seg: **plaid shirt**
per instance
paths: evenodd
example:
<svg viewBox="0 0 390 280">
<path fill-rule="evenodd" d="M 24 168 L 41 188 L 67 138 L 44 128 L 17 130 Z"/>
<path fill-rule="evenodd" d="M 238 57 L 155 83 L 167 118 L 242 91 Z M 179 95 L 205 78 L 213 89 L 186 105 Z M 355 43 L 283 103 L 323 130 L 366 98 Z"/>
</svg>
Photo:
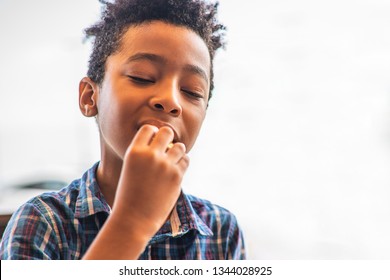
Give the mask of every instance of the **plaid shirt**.
<svg viewBox="0 0 390 280">
<path fill-rule="evenodd" d="M 96 171 L 98 162 L 86 172 L 81 179 L 75 180 L 68 186 L 58 192 L 45 193 L 30 200 L 19 208 L 13 215 L 4 233 L 0 246 L 0 259 L 81 259 L 103 225 L 111 211 L 109 206 L 100 192 L 96 179 Z M 242 233 L 233 214 L 221 207 L 214 205 L 207 201 L 182 193 L 177 201 L 177 205 L 170 218 L 149 242 L 139 259 L 207 259 L 245 259 L 244 245 Z"/>
</svg>

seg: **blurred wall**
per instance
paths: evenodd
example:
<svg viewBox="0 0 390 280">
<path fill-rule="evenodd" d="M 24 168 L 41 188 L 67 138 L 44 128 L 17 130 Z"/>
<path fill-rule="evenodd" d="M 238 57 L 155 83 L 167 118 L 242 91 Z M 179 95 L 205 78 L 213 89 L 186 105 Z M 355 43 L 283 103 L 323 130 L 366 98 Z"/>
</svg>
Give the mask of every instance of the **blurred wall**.
<svg viewBox="0 0 390 280">
<path fill-rule="evenodd" d="M 389 173 L 390 107 L 390 2 L 385 0 L 273 1 L 238 1 L 220 0 L 220 19 L 228 26 L 227 49 L 217 54 L 215 65 L 215 91 L 208 110 L 208 115 L 196 145 L 190 154 L 192 163 L 182 186 L 187 192 L 206 198 L 235 212 L 244 231 L 249 259 L 388 259 L 390 255 L 390 177 Z M 0 0 L 0 190 L 20 181 L 52 177 L 70 180 L 78 177 L 99 158 L 98 135 L 94 120 L 83 118 L 78 109 L 78 81 L 85 75 L 90 45 L 82 43 L 82 29 L 95 21 L 99 13 L 98 1 L 89 0 L 49 1 Z"/>
</svg>

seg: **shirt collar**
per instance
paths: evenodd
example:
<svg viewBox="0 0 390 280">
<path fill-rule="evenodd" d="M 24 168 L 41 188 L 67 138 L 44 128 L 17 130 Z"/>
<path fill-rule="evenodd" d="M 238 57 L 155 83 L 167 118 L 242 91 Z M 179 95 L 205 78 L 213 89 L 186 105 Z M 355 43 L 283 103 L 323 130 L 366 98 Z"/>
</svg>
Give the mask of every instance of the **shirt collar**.
<svg viewBox="0 0 390 280">
<path fill-rule="evenodd" d="M 213 235 L 212 231 L 206 224 L 199 216 L 194 209 L 191 202 L 190 198 L 185 194 L 182 191 L 176 204 L 176 210 L 178 217 L 180 221 L 180 226 L 179 230 L 175 234 L 171 227 L 173 227 L 172 220 L 172 212 L 171 217 L 161 228 L 149 242 L 151 244 L 158 242 L 170 237 L 178 238 L 190 232 L 191 231 L 195 231 L 204 236 L 211 236 Z"/>
<path fill-rule="evenodd" d="M 189 229 L 193 229 L 197 230 L 200 234 L 205 236 L 209 236 L 213 235 L 212 230 L 206 225 L 205 221 L 202 220 L 194 209 L 190 200 L 188 196 L 182 192 L 178 200 L 177 205 L 177 212 L 181 222 L 184 226 L 184 229 L 187 225 Z"/>
<path fill-rule="evenodd" d="M 75 216 L 77 218 L 84 218 L 88 216 L 93 215 L 99 212 L 103 212 L 110 213 L 111 210 L 109 205 L 105 200 L 101 192 L 97 183 L 97 177 L 96 175 L 99 162 L 97 162 L 88 170 L 84 173 L 82 177 L 79 181 L 79 192 L 76 203 Z"/>
</svg>

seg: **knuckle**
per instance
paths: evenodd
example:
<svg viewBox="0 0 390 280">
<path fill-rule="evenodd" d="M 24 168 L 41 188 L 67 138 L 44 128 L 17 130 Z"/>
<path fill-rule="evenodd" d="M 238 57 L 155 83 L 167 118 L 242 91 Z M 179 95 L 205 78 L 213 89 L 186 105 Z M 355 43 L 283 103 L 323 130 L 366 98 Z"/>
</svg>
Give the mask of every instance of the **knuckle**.
<svg viewBox="0 0 390 280">
<path fill-rule="evenodd" d="M 171 176 L 171 180 L 176 183 L 179 183 L 182 179 L 183 175 L 179 168 L 176 168 L 174 172 L 172 172 Z"/>
<path fill-rule="evenodd" d="M 127 150 L 127 158 L 131 158 L 138 157 L 142 156 L 144 153 L 143 149 L 142 149 L 138 147 L 131 147 L 131 148 Z"/>
<path fill-rule="evenodd" d="M 168 162 L 164 161 L 160 161 L 159 166 L 158 166 L 160 170 L 164 173 L 169 173 L 170 169 L 170 164 Z"/>
<path fill-rule="evenodd" d="M 184 154 L 186 152 L 186 148 L 184 144 L 182 143 L 177 143 L 174 145 L 176 145 L 178 150 L 182 153 Z"/>
<path fill-rule="evenodd" d="M 148 150 L 145 154 L 145 158 L 151 163 L 153 163 L 161 165 L 162 163 L 161 155 L 155 150 Z"/>
<path fill-rule="evenodd" d="M 160 132 L 168 135 L 172 135 L 174 134 L 171 128 L 167 126 L 164 126 L 160 128 Z"/>
<path fill-rule="evenodd" d="M 184 155 L 182 159 L 184 164 L 184 165 L 188 167 L 190 162 L 190 160 L 188 156 L 189 155 Z"/>
<path fill-rule="evenodd" d="M 157 127 L 150 124 L 146 124 L 144 125 L 139 129 L 145 131 L 155 132 L 159 129 Z"/>
</svg>

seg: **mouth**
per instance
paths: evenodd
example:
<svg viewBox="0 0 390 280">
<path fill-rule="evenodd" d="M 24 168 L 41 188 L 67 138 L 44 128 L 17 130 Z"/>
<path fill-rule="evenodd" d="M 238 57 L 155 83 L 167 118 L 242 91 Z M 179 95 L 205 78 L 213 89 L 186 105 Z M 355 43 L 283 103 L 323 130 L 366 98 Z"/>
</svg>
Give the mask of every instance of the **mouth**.
<svg viewBox="0 0 390 280">
<path fill-rule="evenodd" d="M 160 129 L 160 128 L 165 126 L 171 128 L 174 133 L 174 138 L 171 144 L 173 145 L 173 143 L 179 142 L 179 137 L 177 132 L 173 126 L 171 124 L 154 119 L 150 119 L 140 122 L 137 128 L 137 132 L 143 125 L 152 125 Z"/>
</svg>

